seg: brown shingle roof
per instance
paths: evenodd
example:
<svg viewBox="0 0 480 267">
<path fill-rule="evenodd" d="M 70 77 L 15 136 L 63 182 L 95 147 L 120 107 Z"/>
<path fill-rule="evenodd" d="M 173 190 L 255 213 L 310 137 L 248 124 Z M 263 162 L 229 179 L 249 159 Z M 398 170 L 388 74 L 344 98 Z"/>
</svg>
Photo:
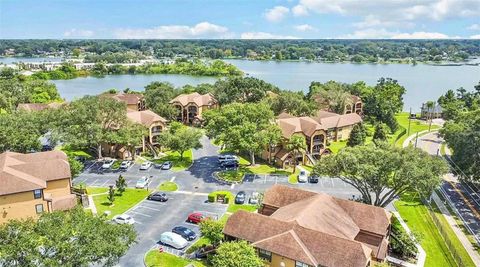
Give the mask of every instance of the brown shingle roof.
<svg viewBox="0 0 480 267">
<path fill-rule="evenodd" d="M 119 93 L 115 94 L 102 94 L 102 96 L 105 96 L 110 97 L 119 101 L 124 102 L 128 105 L 131 105 L 136 104 L 144 98 L 145 97 L 141 94 L 120 93 Z"/>
<path fill-rule="evenodd" d="M 238 211 L 228 218 L 224 231 L 225 234 L 252 242 L 253 246 L 266 250 L 285 257 L 306 263 L 313 266 L 366 266 L 371 254 L 371 249 L 359 242 L 341 238 L 307 228 L 292 222 L 287 222 L 259 214 L 251 213 L 244 211 Z"/>
<path fill-rule="evenodd" d="M 141 111 L 131 111 L 127 112 L 127 118 L 134 122 L 139 123 L 148 127 L 150 127 L 153 123 L 158 122 L 166 123 L 166 119 L 165 119 L 159 115 L 150 110 L 145 110 Z"/>
<path fill-rule="evenodd" d="M 57 108 L 64 104 L 62 103 L 53 102 L 48 104 L 38 103 L 24 103 L 20 104 L 17 106 L 17 110 L 32 111 L 40 111 L 51 108 Z"/>
<path fill-rule="evenodd" d="M 71 177 L 70 170 L 66 154 L 60 151 L 47 151 L 49 152 L 44 152 L 25 154 L 10 152 L 5 152 L 0 155 L 0 195 L 4 195 L 46 188 L 46 182 L 48 181 L 69 178 Z"/>
<path fill-rule="evenodd" d="M 313 117 L 313 120 L 319 123 L 325 127 L 327 129 L 335 128 L 339 127 L 343 127 L 347 126 L 354 125 L 363 121 L 361 117 L 358 114 L 354 113 L 340 115 L 338 114 L 326 111 L 321 110 L 317 112 L 317 114 Z"/>
<path fill-rule="evenodd" d="M 202 106 L 211 105 L 216 103 L 216 101 L 212 94 L 209 93 L 202 95 L 196 92 L 188 94 L 182 94 L 176 97 L 170 101 L 170 103 L 179 102 L 182 106 L 186 106 L 190 103 L 194 103 L 198 106 Z"/>
<path fill-rule="evenodd" d="M 286 118 L 278 119 L 277 122 L 282 132 L 282 135 L 286 138 L 290 138 L 293 134 L 298 133 L 302 133 L 307 136 L 311 136 L 315 131 L 320 130 L 325 130 L 325 128 L 321 125 L 309 117 L 292 117 L 290 118 Z"/>
</svg>

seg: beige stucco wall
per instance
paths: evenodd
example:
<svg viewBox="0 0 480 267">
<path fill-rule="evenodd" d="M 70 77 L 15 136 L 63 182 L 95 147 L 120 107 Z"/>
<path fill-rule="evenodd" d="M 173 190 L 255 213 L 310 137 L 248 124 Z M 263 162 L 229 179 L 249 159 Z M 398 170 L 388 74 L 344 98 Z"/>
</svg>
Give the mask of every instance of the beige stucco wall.
<svg viewBox="0 0 480 267">
<path fill-rule="evenodd" d="M 43 190 L 43 197 L 35 200 L 33 190 L 9 195 L 0 196 L 0 224 L 6 222 L 11 219 L 18 219 L 30 217 L 36 218 L 38 215 L 35 208 L 36 204 L 43 204 L 44 212 L 48 212 L 48 207 L 47 202 L 42 198 L 48 194 L 54 197 L 64 196 L 70 194 L 70 179 L 58 180 L 47 182 L 47 188 Z"/>
<path fill-rule="evenodd" d="M 283 267 L 281 266 L 288 267 L 295 267 L 295 261 L 288 258 L 283 257 L 272 253 L 272 261 L 269 263 L 267 262 L 266 266 L 273 267 Z M 283 261 L 284 265 L 280 265 Z"/>
</svg>

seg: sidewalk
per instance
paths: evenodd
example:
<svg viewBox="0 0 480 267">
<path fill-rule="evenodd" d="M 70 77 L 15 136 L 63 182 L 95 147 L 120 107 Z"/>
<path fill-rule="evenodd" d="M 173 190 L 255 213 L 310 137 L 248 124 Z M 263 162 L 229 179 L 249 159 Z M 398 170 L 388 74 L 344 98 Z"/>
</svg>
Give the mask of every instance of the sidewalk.
<svg viewBox="0 0 480 267">
<path fill-rule="evenodd" d="M 439 197 L 436 192 L 433 192 L 432 197 L 435 202 L 445 218 L 448 222 L 465 249 L 475 264 L 476 266 L 480 266 L 480 256 L 476 251 L 471 243 L 466 236 L 459 227 L 449 211 Z"/>
</svg>

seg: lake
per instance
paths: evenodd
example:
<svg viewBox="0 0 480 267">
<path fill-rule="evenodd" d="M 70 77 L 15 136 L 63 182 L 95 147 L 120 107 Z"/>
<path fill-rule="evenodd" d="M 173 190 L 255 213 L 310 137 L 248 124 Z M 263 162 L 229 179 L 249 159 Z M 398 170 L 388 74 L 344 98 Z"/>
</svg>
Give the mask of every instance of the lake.
<svg viewBox="0 0 480 267">
<path fill-rule="evenodd" d="M 404 100 L 405 104 L 404 110 L 411 108 L 418 112 L 422 102 L 430 100 L 435 100 L 447 90 L 463 87 L 470 91 L 480 80 L 480 66 L 434 66 L 423 64 L 413 65 L 399 64 L 363 64 L 341 63 L 295 62 L 258 61 L 242 60 L 225 60 L 235 65 L 250 76 L 259 78 L 276 85 L 283 89 L 308 91 L 308 87 L 311 81 L 317 81 L 324 82 L 333 80 L 350 83 L 364 80 L 367 84 L 374 85 L 380 77 L 390 77 L 399 81 L 407 90 Z M 61 80 L 53 81 L 57 86 L 62 97 L 68 100 L 88 94 L 98 94 L 108 89 L 115 88 L 121 90 L 128 88 L 135 90 L 142 90 L 149 83 L 155 81 L 167 81 L 176 86 L 182 86 L 186 84 L 213 83 L 218 78 L 181 75 L 158 74 L 154 75 L 117 75 L 107 76 L 103 78 L 85 77 L 69 80 Z M 12 60 L 8 58 L 0 58 L 0 62 L 4 60 Z M 28 59 L 15 59 L 17 60 L 28 61 Z M 41 61 L 43 58 L 34 58 Z"/>
</svg>

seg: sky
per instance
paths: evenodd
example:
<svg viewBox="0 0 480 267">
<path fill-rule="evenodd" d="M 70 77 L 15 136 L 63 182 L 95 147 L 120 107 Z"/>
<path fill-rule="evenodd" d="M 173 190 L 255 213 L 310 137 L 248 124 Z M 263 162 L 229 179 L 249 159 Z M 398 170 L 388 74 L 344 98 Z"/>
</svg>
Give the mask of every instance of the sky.
<svg viewBox="0 0 480 267">
<path fill-rule="evenodd" d="M 445 39 L 449 38 L 480 39 L 480 0 L 175 0 L 0 0 L 0 39 L 124 39 L 303 39 L 318 39 L 331 38 L 354 39 Z"/>
</svg>

